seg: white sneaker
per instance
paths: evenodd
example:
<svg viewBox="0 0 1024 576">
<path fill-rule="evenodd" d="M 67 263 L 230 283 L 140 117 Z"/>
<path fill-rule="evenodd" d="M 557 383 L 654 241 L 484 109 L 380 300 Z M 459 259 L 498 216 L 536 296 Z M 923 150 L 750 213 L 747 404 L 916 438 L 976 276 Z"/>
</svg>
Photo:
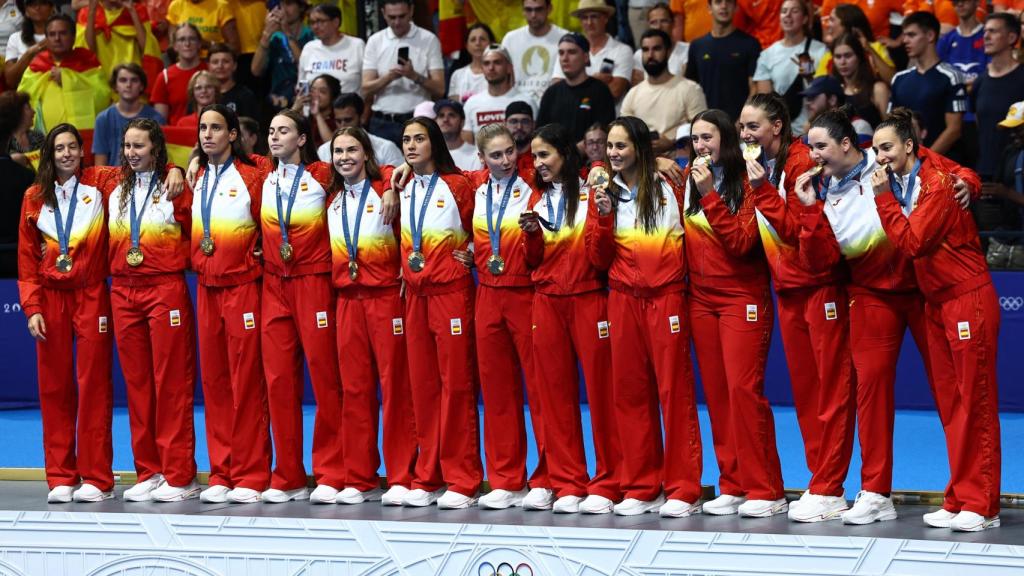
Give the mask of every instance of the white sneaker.
<svg viewBox="0 0 1024 576">
<path fill-rule="evenodd" d="M 801 499 L 789 504 L 788 519 L 799 522 L 818 522 L 837 519 L 849 508 L 847 501 L 843 497 L 819 495 L 812 494 L 805 492 Z"/>
<path fill-rule="evenodd" d="M 222 503 L 227 502 L 228 495 L 232 490 L 226 486 L 220 485 L 212 485 L 200 493 L 200 501 L 206 503 Z"/>
<path fill-rule="evenodd" d="M 698 502 L 693 504 L 677 499 L 669 499 L 665 504 L 660 507 L 659 511 L 660 517 L 682 518 L 701 513 L 701 506 Z"/>
<path fill-rule="evenodd" d="M 402 499 L 402 505 L 412 507 L 425 507 L 434 504 L 447 489 L 442 488 L 431 492 L 421 489 L 414 489 L 405 494 Z"/>
<path fill-rule="evenodd" d="M 322 484 L 317 486 L 309 496 L 309 499 L 312 504 L 335 504 L 337 496 L 339 491 L 328 485 Z"/>
<path fill-rule="evenodd" d="M 553 513 L 561 513 L 565 514 L 578 513 L 580 510 L 580 503 L 584 500 L 581 497 L 573 495 L 568 495 L 560 498 L 553 503 L 552 508 Z"/>
<path fill-rule="evenodd" d="M 271 488 L 264 491 L 261 495 L 261 501 L 265 503 L 285 503 L 293 500 L 298 501 L 309 499 L 309 492 L 307 487 L 302 487 L 296 489 L 284 491 Z"/>
<path fill-rule="evenodd" d="M 261 501 L 261 494 L 259 491 L 243 487 L 236 487 L 227 494 L 227 501 L 234 503 L 255 503 Z"/>
<path fill-rule="evenodd" d="M 75 502 L 100 502 L 114 497 L 113 491 L 109 491 L 105 492 L 93 485 L 85 482 L 80 488 L 74 491 L 72 498 Z"/>
<path fill-rule="evenodd" d="M 788 501 L 784 498 L 774 500 L 749 500 L 738 506 L 737 513 L 742 517 L 748 517 L 763 518 L 786 512 L 788 509 Z"/>
<path fill-rule="evenodd" d="M 336 497 L 335 502 L 339 504 L 360 504 L 365 502 L 381 500 L 381 496 L 384 492 L 380 487 L 363 492 L 353 487 L 348 487 L 338 493 Z"/>
<path fill-rule="evenodd" d="M 199 485 L 194 478 L 188 485 L 180 487 L 175 487 L 166 482 L 151 492 L 152 500 L 159 502 L 178 502 L 199 497 L 201 489 Z"/>
<path fill-rule="evenodd" d="M 609 499 L 599 495 L 591 494 L 586 497 L 579 505 L 579 509 L 581 513 L 590 514 L 608 514 L 612 512 L 615 503 Z"/>
<path fill-rule="evenodd" d="M 49 491 L 47 498 L 47 503 L 68 503 L 72 501 L 73 493 L 76 490 L 74 486 L 65 486 L 58 486 Z"/>
<path fill-rule="evenodd" d="M 162 474 L 155 474 L 148 479 L 137 483 L 123 493 L 124 500 L 134 502 L 143 502 L 152 500 L 152 492 L 165 482 Z"/>
<path fill-rule="evenodd" d="M 952 519 L 956 517 L 957 513 L 948 511 L 941 507 L 939 510 L 924 514 L 922 518 L 925 523 L 929 526 L 937 528 L 950 528 Z"/>
<path fill-rule="evenodd" d="M 382 506 L 403 506 L 403 500 L 410 491 L 409 489 L 401 485 L 395 485 L 391 486 L 381 497 L 381 502 Z"/>
<path fill-rule="evenodd" d="M 963 510 L 950 520 L 949 526 L 953 531 L 970 532 L 982 531 L 991 528 L 998 528 L 1001 524 L 999 516 L 985 517 L 973 512 Z"/>
<path fill-rule="evenodd" d="M 532 488 L 522 501 L 522 506 L 524 510 L 551 510 L 555 499 L 553 491 L 547 488 Z"/>
<path fill-rule="evenodd" d="M 703 504 L 703 513 L 713 515 L 730 515 L 737 514 L 739 506 L 746 502 L 746 498 L 739 496 L 735 496 L 727 494 L 722 494 L 716 498 Z"/>
<path fill-rule="evenodd" d="M 868 524 L 878 521 L 887 521 L 896 519 L 897 515 L 891 499 L 880 494 L 863 490 L 858 493 L 852 508 L 842 514 L 842 520 L 844 524 L 850 524 L 859 525 Z M 944 527 L 949 527 L 947 523 Z"/>
<path fill-rule="evenodd" d="M 436 500 L 438 509 L 463 509 L 471 507 L 477 503 L 477 498 L 474 496 L 468 496 L 452 490 L 448 490 Z"/>
<path fill-rule="evenodd" d="M 632 498 L 628 498 L 613 506 L 613 510 L 616 515 L 627 516 L 640 515 L 645 513 L 658 511 L 665 502 L 664 496 L 660 494 L 653 500 L 649 501 L 643 501 Z"/>
<path fill-rule="evenodd" d="M 525 489 L 517 491 L 512 491 L 501 489 L 494 489 L 487 494 L 479 498 L 478 504 L 480 508 L 497 510 L 511 507 L 522 506 L 524 498 L 529 492 Z"/>
</svg>

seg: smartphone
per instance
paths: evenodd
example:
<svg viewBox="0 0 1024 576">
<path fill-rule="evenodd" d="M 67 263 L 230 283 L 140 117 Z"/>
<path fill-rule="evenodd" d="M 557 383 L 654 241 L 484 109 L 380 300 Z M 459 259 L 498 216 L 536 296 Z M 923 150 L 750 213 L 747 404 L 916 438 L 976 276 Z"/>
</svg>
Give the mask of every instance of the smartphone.
<svg viewBox="0 0 1024 576">
<path fill-rule="evenodd" d="M 405 62 L 409 60 L 409 46 L 401 46 L 398 50 L 398 64 L 401 65 Z"/>
<path fill-rule="evenodd" d="M 600 68 L 600 73 L 610 74 L 613 72 L 615 63 L 614 61 L 608 58 L 603 58 Z"/>
</svg>

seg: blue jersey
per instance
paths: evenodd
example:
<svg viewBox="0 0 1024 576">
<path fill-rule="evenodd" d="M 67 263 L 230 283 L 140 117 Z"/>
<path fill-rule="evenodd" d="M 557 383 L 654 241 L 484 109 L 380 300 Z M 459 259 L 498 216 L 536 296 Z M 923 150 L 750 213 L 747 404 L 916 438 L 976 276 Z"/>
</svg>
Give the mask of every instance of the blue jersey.
<svg viewBox="0 0 1024 576">
<path fill-rule="evenodd" d="M 963 36 L 958 27 L 939 38 L 937 45 L 937 51 L 941 60 L 953 65 L 963 73 L 965 83 L 969 85 L 973 83 L 978 76 L 984 72 L 990 59 L 984 52 L 984 33 L 983 26 L 979 24 L 969 35 Z M 969 108 L 965 118 L 966 122 L 974 122 L 974 110 Z"/>
<path fill-rule="evenodd" d="M 889 108 L 906 107 L 921 114 L 927 131 L 927 136 L 924 141 L 925 146 L 931 146 L 935 140 L 945 129 L 945 113 L 966 113 L 966 90 L 962 74 L 956 67 L 944 62 L 940 62 L 923 73 L 919 72 L 916 67 L 911 67 L 895 74 L 892 80 L 892 91 Z"/>
</svg>

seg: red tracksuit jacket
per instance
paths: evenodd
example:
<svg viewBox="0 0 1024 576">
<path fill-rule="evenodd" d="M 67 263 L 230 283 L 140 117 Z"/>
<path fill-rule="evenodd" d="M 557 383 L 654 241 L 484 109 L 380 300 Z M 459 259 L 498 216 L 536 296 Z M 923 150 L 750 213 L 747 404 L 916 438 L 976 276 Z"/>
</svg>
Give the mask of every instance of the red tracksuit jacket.
<svg viewBox="0 0 1024 576">
<path fill-rule="evenodd" d="M 403 276 L 410 290 L 420 293 L 427 293 L 445 286 L 460 286 L 472 284 L 470 270 L 453 258 L 453 250 L 467 250 L 470 242 L 474 204 L 474 195 L 471 183 L 462 173 L 440 175 L 423 218 L 421 251 L 425 257 L 425 266 L 420 272 L 414 272 L 409 268 L 408 259 L 413 250 L 410 220 L 414 217 L 418 226 L 421 225 L 421 210 L 431 176 L 414 176 L 401 191 L 401 249 Z M 416 185 L 416 206 L 411 206 L 411 191 Z"/>
<path fill-rule="evenodd" d="M 598 219 L 596 205 L 590 201 L 591 193 L 581 179 L 579 194 L 579 203 L 575 214 L 574 225 L 570 228 L 566 223 L 568 219 L 566 214 L 559 232 L 547 232 L 543 229 L 522 236 L 527 265 L 531 268 L 536 291 L 547 295 L 566 295 L 579 294 L 605 288 L 607 283 L 606 274 L 595 268 L 587 257 L 587 248 L 585 234 L 588 223 Z M 553 184 L 551 188 L 530 198 L 528 210 L 536 211 L 553 224 L 547 208 L 549 200 L 552 207 L 552 212 L 556 213 L 563 189 L 562 184 Z"/>
<path fill-rule="evenodd" d="M 487 189 L 489 183 L 492 189 L 492 223 L 497 223 L 501 200 L 509 177 L 499 180 L 492 178 L 490 170 L 486 169 L 465 173 L 475 191 L 472 227 L 474 250 L 474 257 L 480 284 L 493 287 L 527 287 L 533 284 L 525 253 L 524 234 L 518 224 L 519 215 L 527 209 L 534 192 L 530 184 L 533 176 L 532 168 L 526 172 L 518 172 L 516 180 L 512 183 L 512 191 L 501 223 L 499 253 L 505 262 L 505 271 L 499 275 L 494 275 L 488 270 L 487 263 L 492 254 L 487 221 Z"/>
<path fill-rule="evenodd" d="M 351 186 L 346 186 L 332 195 L 327 210 L 327 217 L 330 234 L 333 269 L 332 276 L 334 286 L 343 291 L 357 291 L 362 288 L 375 288 L 398 287 L 401 282 L 400 249 L 399 245 L 401 221 L 396 217 L 390 225 L 384 224 L 382 214 L 382 195 L 389 188 L 393 167 L 381 167 L 381 178 L 373 181 L 364 207 L 360 227 L 357 254 L 358 271 L 356 280 L 352 280 L 349 275 L 350 258 L 345 241 L 342 216 L 342 202 L 346 203 L 345 209 L 348 217 L 349 231 L 354 241 L 356 216 L 364 181 Z"/>
<path fill-rule="evenodd" d="M 287 201 L 298 166 L 281 163 L 267 176 L 263 184 L 260 217 L 263 240 L 264 267 L 267 271 L 279 276 L 299 276 L 309 274 L 329 273 L 332 267 L 326 215 L 326 199 L 331 177 L 331 166 L 322 162 L 315 162 L 306 166 L 295 197 L 288 233 L 294 252 L 292 259 L 286 264 L 279 255 L 282 238 L 279 223 L 276 194 L 279 186 L 282 197 L 282 219 L 287 211 Z"/>
</svg>

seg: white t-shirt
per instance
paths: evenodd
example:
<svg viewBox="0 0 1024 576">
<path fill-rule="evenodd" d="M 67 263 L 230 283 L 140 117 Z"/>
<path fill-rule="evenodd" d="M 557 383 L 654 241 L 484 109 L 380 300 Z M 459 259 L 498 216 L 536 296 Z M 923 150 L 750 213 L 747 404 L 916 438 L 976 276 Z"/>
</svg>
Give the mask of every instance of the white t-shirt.
<svg viewBox="0 0 1024 576">
<path fill-rule="evenodd" d="M 480 161 L 477 148 L 474 146 L 464 142 L 458 149 L 448 149 L 457 167 L 464 171 L 470 171 L 482 169 L 482 164 Z"/>
<path fill-rule="evenodd" d="M 0 50 L 5 52 L 9 37 L 13 35 L 20 35 L 23 18 L 20 12 L 17 8 L 15 0 L 5 0 L 0 7 Z"/>
<path fill-rule="evenodd" d="M 8 40 L 5 55 L 5 62 L 13 62 L 18 60 L 22 55 L 26 53 L 29 47 L 23 43 L 20 32 L 11 35 Z M 35 43 L 42 42 L 45 38 L 45 34 L 40 35 L 36 34 L 34 38 Z"/>
<path fill-rule="evenodd" d="M 379 166 L 391 165 L 392 166 L 398 166 L 404 163 L 404 158 L 398 147 L 391 141 L 368 133 L 376 161 Z M 320 160 L 327 163 L 332 163 L 331 147 L 331 141 L 323 143 L 316 151 Z"/>
<path fill-rule="evenodd" d="M 487 88 L 487 81 L 482 73 L 478 74 L 473 73 L 469 64 L 454 71 L 450 79 L 448 94 L 448 98 L 464 103 L 472 96 L 477 93 L 486 92 Z"/>
<path fill-rule="evenodd" d="M 568 32 L 559 26 L 552 24 L 548 33 L 542 37 L 532 36 L 527 25 L 508 32 L 502 41 L 503 46 L 508 50 L 513 62 L 517 88 L 531 96 L 533 100 L 539 102 L 544 92 L 551 83 L 553 72 L 561 67 L 558 64 L 558 40 Z"/>
<path fill-rule="evenodd" d="M 536 117 L 537 109 L 530 96 L 521 92 L 513 86 L 508 92 L 499 96 L 493 96 L 486 91 L 474 95 L 465 103 L 464 108 L 466 117 L 464 129 L 474 134 L 483 126 L 494 123 L 504 122 L 505 116 L 505 110 L 509 104 L 515 101 L 523 101 L 528 103 L 533 111 L 534 118 Z"/>
<path fill-rule="evenodd" d="M 669 57 L 668 64 L 668 72 L 674 76 L 683 77 L 688 59 L 689 43 L 685 42 L 677 42 Z M 637 49 L 634 53 L 633 59 L 634 65 L 634 69 L 644 73 L 644 79 L 646 80 L 648 76 L 643 68 L 642 53 L 642 49 Z"/>
<path fill-rule="evenodd" d="M 319 40 L 310 41 L 302 48 L 299 64 L 298 82 L 311 82 L 318 76 L 325 74 L 335 77 L 340 81 L 343 93 L 359 92 L 361 87 L 363 61 L 365 46 L 364 40 L 346 34 L 340 41 L 331 46 L 326 46 Z"/>
<path fill-rule="evenodd" d="M 629 46 L 617 40 L 609 35 L 608 40 L 602 49 L 596 53 L 590 52 L 590 63 L 586 70 L 588 75 L 594 76 L 602 72 L 608 72 L 609 65 L 612 76 L 625 79 L 631 81 L 633 66 L 633 55 Z M 557 78 L 565 78 L 560 65 L 556 67 L 553 76 Z M 607 58 L 610 64 L 604 62 Z"/>
<path fill-rule="evenodd" d="M 432 33 L 413 24 L 409 32 L 402 38 L 397 37 L 391 29 L 387 28 L 372 35 L 367 42 L 362 71 L 375 71 L 380 77 L 385 75 L 398 64 L 398 52 L 400 47 L 408 47 L 409 55 L 413 69 L 422 76 L 428 76 L 431 71 L 443 71 L 444 67 L 439 39 Z M 389 84 L 377 93 L 372 107 L 374 111 L 390 114 L 410 114 L 420 102 L 432 99 L 426 89 L 409 79 L 400 77 Z"/>
<path fill-rule="evenodd" d="M 805 42 L 792 46 L 786 46 L 779 40 L 760 53 L 753 79 L 755 81 L 772 81 L 774 91 L 780 94 L 785 94 L 798 76 L 798 66 L 794 61 L 804 50 Z M 827 51 L 826 47 L 822 42 L 812 39 L 808 50 L 815 70 Z M 794 134 L 799 135 L 805 133 L 808 123 L 806 107 L 802 107 L 799 117 L 793 119 L 792 125 Z"/>
</svg>

